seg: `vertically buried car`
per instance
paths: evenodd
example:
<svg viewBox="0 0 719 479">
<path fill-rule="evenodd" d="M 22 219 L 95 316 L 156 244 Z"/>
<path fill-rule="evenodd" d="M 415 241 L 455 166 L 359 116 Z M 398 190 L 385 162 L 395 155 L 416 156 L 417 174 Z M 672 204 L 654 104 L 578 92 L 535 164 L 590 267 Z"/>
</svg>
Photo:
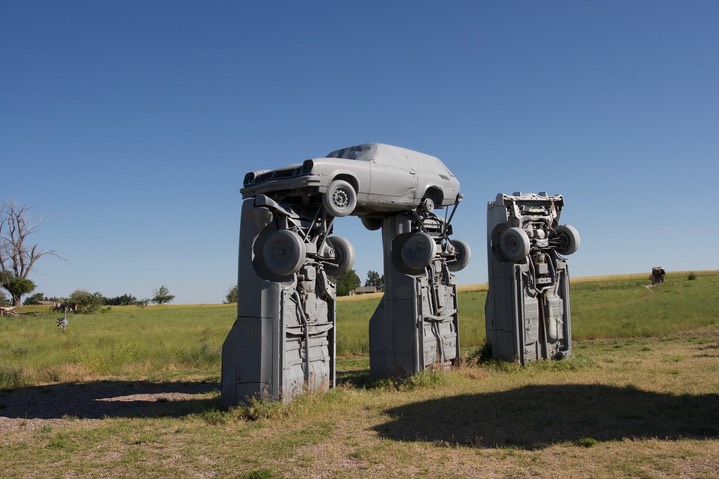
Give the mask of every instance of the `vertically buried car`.
<svg viewBox="0 0 719 479">
<path fill-rule="evenodd" d="M 517 361 L 521 364 L 540 359 L 558 358 L 571 356 L 571 327 L 568 262 L 564 257 L 578 251 L 581 237 L 573 226 L 558 223 L 565 202 L 561 195 L 553 195 L 517 192 L 512 195 L 499 194 L 487 206 L 488 276 L 489 287 L 486 304 L 486 324 L 487 340 L 494 357 Z"/>
<path fill-rule="evenodd" d="M 329 215 L 339 217 L 353 214 L 370 218 L 375 214 L 409 210 L 421 206 L 429 212 L 436 207 L 449 206 L 456 203 L 459 195 L 459 183 L 449 169 L 436 157 L 415 151 L 391 145 L 370 143 L 344 148 L 329 153 L 326 157 L 309 159 L 300 164 L 291 165 L 272 170 L 253 171 L 246 174 L 241 192 L 245 198 L 267 193 L 275 199 L 301 202 L 305 206 L 311 205 L 313 201 L 320 201 Z"/>
</svg>

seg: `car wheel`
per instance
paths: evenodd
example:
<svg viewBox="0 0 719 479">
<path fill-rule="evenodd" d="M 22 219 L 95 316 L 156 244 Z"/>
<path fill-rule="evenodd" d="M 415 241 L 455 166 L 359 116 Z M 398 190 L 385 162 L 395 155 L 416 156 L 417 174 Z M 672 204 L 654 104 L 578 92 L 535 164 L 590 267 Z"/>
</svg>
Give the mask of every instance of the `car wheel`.
<svg viewBox="0 0 719 479">
<path fill-rule="evenodd" d="M 347 239 L 337 236 L 327 237 L 327 241 L 334 251 L 334 261 L 329 265 L 325 265 L 325 272 L 330 276 L 334 278 L 339 278 L 349 271 L 353 266 L 355 258 L 355 252 L 353 247 Z"/>
<path fill-rule="evenodd" d="M 401 258 L 403 263 L 409 268 L 414 270 L 426 268 L 435 258 L 437 246 L 433 238 L 428 234 L 424 232 L 417 232 L 410 235 L 401 248 Z"/>
<path fill-rule="evenodd" d="M 378 217 L 361 217 L 361 222 L 365 228 L 371 231 L 379 230 L 382 226 L 382 218 Z"/>
<path fill-rule="evenodd" d="M 529 254 L 530 248 L 530 241 L 525 231 L 518 227 L 510 227 L 502 232 L 500 239 L 500 251 L 502 255 L 506 260 L 514 262 L 518 261 L 524 258 Z"/>
<path fill-rule="evenodd" d="M 451 243 L 455 250 L 456 256 L 454 262 L 449 262 L 447 265 L 449 270 L 453 272 L 459 271 L 465 268 L 468 264 L 471 258 L 471 251 L 469 245 L 465 242 L 461 240 L 451 240 Z"/>
<path fill-rule="evenodd" d="M 357 203 L 357 195 L 351 184 L 343 180 L 335 180 L 330 183 L 327 191 L 322 199 L 324 207 L 329 214 L 336 217 L 341 217 L 349 215 L 354 211 Z"/>
<path fill-rule="evenodd" d="M 280 276 L 288 276 L 297 272 L 305 261 L 306 251 L 304 242 L 298 234 L 290 230 L 278 230 L 271 233 L 267 238 L 262 247 L 264 264 L 271 273 Z"/>
<path fill-rule="evenodd" d="M 578 250 L 580 243 L 580 238 L 576 229 L 570 225 L 560 225 L 555 228 L 555 231 L 563 246 L 556 248 L 557 253 L 564 255 L 568 255 L 572 254 Z"/>
</svg>

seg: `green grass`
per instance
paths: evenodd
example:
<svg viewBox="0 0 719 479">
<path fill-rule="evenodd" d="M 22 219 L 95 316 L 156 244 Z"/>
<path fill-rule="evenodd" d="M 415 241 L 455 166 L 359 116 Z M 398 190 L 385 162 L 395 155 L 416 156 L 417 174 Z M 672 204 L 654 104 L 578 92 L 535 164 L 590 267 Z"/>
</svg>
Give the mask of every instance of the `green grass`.
<svg viewBox="0 0 719 479">
<path fill-rule="evenodd" d="M 572 283 L 571 293 L 573 338 L 578 339 L 650 336 L 659 336 L 719 324 L 719 312 L 716 293 L 719 289 L 719 272 L 703 272 L 695 275 L 695 279 L 691 280 L 683 273 L 676 273 L 667 275 L 665 282 L 650 288 L 645 287 L 650 283 L 648 279 L 634 279 Z"/>
<path fill-rule="evenodd" d="M 690 280 L 685 273 L 669 273 L 664 283 L 647 289 L 650 282 L 648 277 L 594 279 L 572 282 L 571 289 L 572 336 L 575 340 L 622 337 L 659 336 L 692 329 L 719 324 L 719 310 L 716 306 L 719 287 L 719 272 L 695 273 L 695 279 Z M 380 299 L 338 302 L 337 310 L 338 324 L 338 355 L 364 355 L 368 353 L 369 345 L 367 333 L 369 320 Z M 475 290 L 459 293 L 459 328 L 461 346 L 464 350 L 481 346 L 485 341 L 484 307 L 487 295 L 486 291 Z"/>
<path fill-rule="evenodd" d="M 60 314 L 38 307 L 22 309 L 38 313 L 33 317 L 0 318 L 0 388 L 11 388 L 26 385 L 118 377 L 149 380 L 210 379 L 219 377 L 221 346 L 235 319 L 235 305 L 212 305 L 180 306 L 166 305 L 142 308 L 133 306 L 112 308 L 107 312 L 88 315 L 70 315 L 68 332 L 62 333 L 54 322 Z M 649 278 L 615 278 L 573 282 L 571 288 L 572 331 L 574 340 L 659 336 L 719 324 L 719 310 L 716 306 L 716 293 L 719 289 L 719 272 L 698 272 L 690 280 L 686 273 L 668 274 L 664 283 L 648 289 Z M 337 351 L 341 365 L 348 369 L 367 369 L 369 321 L 380 299 L 375 297 L 370 299 L 339 301 L 337 305 Z M 487 293 L 480 288 L 459 293 L 460 346 L 466 351 L 480 347 L 485 343 L 484 307 Z"/>
<path fill-rule="evenodd" d="M 114 377 L 119 376 L 133 378 L 167 379 L 177 376 L 190 377 L 194 374 L 207 375 L 209 370 L 215 369 L 213 376 L 218 376 L 221 346 L 234 321 L 235 309 L 233 305 L 205 305 L 195 306 L 113 307 L 110 312 L 85 315 L 70 315 L 68 330 L 64 333 L 55 325 L 58 313 L 40 309 L 35 317 L 13 317 L 0 319 L 0 387 L 49 382 L 85 380 L 89 378 Z"/>
<path fill-rule="evenodd" d="M 475 362 L 449 372 L 427 371 L 402 381 L 368 381 L 367 326 L 378 299 L 338 302 L 339 386 L 328 393 L 305 395 L 288 404 L 259 401 L 225 411 L 219 405 L 220 347 L 234 320 L 235 306 L 116 307 L 107 313 L 70 317 L 70 328 L 64 335 L 55 325 L 56 314 L 39 309 L 36 317 L 0 318 L 0 461 L 3 478 L 48 477 L 197 477 L 229 477 L 259 479 L 302 477 L 363 478 L 427 477 L 646 478 L 682 477 L 719 479 L 719 326 L 716 309 L 719 273 L 670 274 L 664 283 L 649 290 L 643 277 L 573 282 L 574 356 L 566 360 L 537 362 L 524 367 L 501 361 Z M 476 348 L 484 342 L 484 291 L 460 292 L 460 335 L 463 348 Z M 83 416 L 109 399 L 125 402 L 122 411 Z"/>
<path fill-rule="evenodd" d="M 575 478 L 692 477 L 716 478 L 719 467 L 719 363 L 719 326 L 652 338 L 620 338 L 579 341 L 575 357 L 566 361 L 534 363 L 528 367 L 501 367 L 490 362 L 445 373 L 427 372 L 397 384 L 355 387 L 346 383 L 326 394 L 306 395 L 289 404 L 258 402 L 226 411 L 217 407 L 216 396 L 210 395 L 191 407 L 181 401 L 166 401 L 156 415 L 145 415 L 140 408 L 153 406 L 138 399 L 133 414 L 88 420 L 56 415 L 47 420 L 38 417 L 38 409 L 29 408 L 28 416 L 4 418 L 0 408 L 0 461 L 3 465 L 3 477 L 222 477 L 255 478 L 334 477 L 342 478 L 451 477 L 499 477 Z M 49 386 L 46 395 L 36 387 L 0 392 L 0 403 L 20 394 L 29 405 L 57 395 L 59 386 Z M 91 406 L 104 382 L 75 387 L 74 400 Z M 145 387 L 139 382 L 130 382 L 132 392 Z"/>
</svg>

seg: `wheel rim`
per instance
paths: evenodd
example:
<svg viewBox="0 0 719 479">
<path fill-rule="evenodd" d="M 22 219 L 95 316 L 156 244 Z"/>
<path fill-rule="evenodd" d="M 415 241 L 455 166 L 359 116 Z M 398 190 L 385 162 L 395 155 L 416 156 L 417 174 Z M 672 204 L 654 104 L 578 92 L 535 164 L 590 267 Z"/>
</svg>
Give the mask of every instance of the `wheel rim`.
<svg viewBox="0 0 719 479">
<path fill-rule="evenodd" d="M 349 196 L 348 192 L 343 188 L 336 188 L 332 193 L 332 202 L 337 208 L 342 209 L 348 208 L 350 203 Z"/>
<path fill-rule="evenodd" d="M 326 210 L 330 215 L 339 217 L 346 216 L 352 213 L 357 203 L 357 198 L 355 190 L 351 184 L 343 180 L 334 180 L 329 186 L 325 194 L 323 195 L 322 202 Z"/>
</svg>

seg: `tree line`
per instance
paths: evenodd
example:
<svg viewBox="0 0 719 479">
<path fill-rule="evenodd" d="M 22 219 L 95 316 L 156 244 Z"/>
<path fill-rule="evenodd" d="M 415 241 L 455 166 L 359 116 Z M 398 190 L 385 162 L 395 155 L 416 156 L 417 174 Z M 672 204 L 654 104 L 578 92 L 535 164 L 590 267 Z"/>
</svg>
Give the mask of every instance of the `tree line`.
<svg viewBox="0 0 719 479">
<path fill-rule="evenodd" d="M 99 292 L 91 293 L 84 290 L 77 290 L 70 294 L 67 298 L 61 297 L 47 297 L 42 293 L 37 293 L 30 295 L 23 300 L 23 305 L 36 305 L 50 302 L 61 305 L 66 305 L 78 313 L 92 313 L 106 307 L 115 306 L 128 306 L 132 305 L 144 307 L 150 303 L 159 304 L 169 303 L 174 299 L 174 295 L 170 294 L 168 288 L 163 285 L 159 288 L 155 290 L 152 298 L 137 299 L 133 294 L 125 294 L 114 297 L 107 297 Z M 0 294 L 0 305 L 7 305 L 10 303 L 1 291 Z"/>
<path fill-rule="evenodd" d="M 336 280 L 336 292 L 338 296 L 346 296 L 350 294 L 362 285 L 360 278 L 355 270 L 353 268 Z M 375 271 L 370 270 L 367 274 L 367 278 L 363 286 L 377 288 L 377 291 L 383 291 L 384 287 L 384 276 Z M 238 286 L 236 285 L 229 289 L 225 297 L 225 304 L 237 303 L 238 299 Z"/>
</svg>

